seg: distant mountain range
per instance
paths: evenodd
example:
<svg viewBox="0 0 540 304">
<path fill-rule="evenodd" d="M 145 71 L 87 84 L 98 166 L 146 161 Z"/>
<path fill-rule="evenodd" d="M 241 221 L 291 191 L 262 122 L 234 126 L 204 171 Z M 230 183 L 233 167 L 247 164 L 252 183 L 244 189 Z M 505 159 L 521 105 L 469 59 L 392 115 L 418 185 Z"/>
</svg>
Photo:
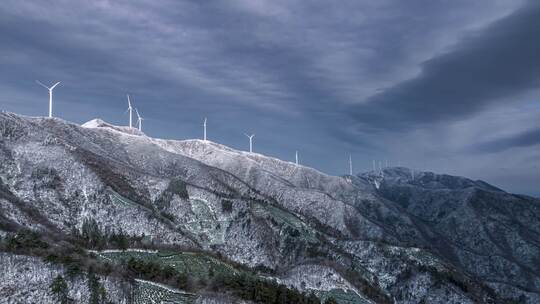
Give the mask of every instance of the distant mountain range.
<svg viewBox="0 0 540 304">
<path fill-rule="evenodd" d="M 113 125 L 97 119 L 80 126 L 60 119 L 35 118 L 2 112 L 0 116 L 0 222 L 1 249 L 0 296 L 10 303 L 53 303 L 64 292 L 67 300 L 84 303 L 160 303 L 362 303 L 540 303 L 540 199 L 508 193 L 484 182 L 398 167 L 351 176 L 330 176 L 311 168 L 254 153 L 238 151 L 217 143 L 199 140 L 167 140 L 152 138 L 137 130 Z M 61 275 L 68 288 L 62 284 L 50 285 Z"/>
</svg>

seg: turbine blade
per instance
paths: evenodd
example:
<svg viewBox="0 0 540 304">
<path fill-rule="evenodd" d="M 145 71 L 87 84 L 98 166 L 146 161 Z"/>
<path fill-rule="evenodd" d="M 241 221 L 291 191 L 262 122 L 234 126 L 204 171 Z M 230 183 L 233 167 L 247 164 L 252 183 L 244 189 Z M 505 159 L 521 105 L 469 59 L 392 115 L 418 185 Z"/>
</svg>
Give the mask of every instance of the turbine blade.
<svg viewBox="0 0 540 304">
<path fill-rule="evenodd" d="M 58 82 L 54 84 L 50 89 L 51 90 L 53 90 L 56 86 L 60 84 L 60 82 Z"/>
<path fill-rule="evenodd" d="M 40 85 L 47 89 L 49 89 L 47 86 L 40 82 L 41 81 L 36 80 L 35 82 Z"/>
</svg>

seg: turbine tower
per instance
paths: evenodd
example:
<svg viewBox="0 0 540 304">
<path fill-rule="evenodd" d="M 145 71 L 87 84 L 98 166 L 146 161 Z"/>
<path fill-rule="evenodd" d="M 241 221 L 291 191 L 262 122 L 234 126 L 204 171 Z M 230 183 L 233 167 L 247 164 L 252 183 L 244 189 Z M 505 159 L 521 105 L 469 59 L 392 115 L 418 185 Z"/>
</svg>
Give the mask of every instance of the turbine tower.
<svg viewBox="0 0 540 304">
<path fill-rule="evenodd" d="M 139 114 L 138 110 L 135 107 L 136 114 L 138 119 L 137 120 L 138 126 L 138 130 L 141 131 L 142 131 L 142 121 L 144 120 Z"/>
<path fill-rule="evenodd" d="M 129 94 L 127 94 L 128 106 L 127 112 L 128 110 L 129 112 L 129 128 L 132 128 L 132 113 L 133 109 L 131 103 Z"/>
<path fill-rule="evenodd" d="M 207 119 L 205 116 L 203 125 L 204 129 L 204 141 L 207 141 Z"/>
<path fill-rule="evenodd" d="M 60 82 L 55 83 L 54 85 L 50 87 L 50 88 L 45 85 L 39 81 L 37 80 L 36 79 L 36 83 L 42 86 L 48 90 L 49 92 L 49 113 L 48 117 L 51 118 L 52 118 L 52 94 L 53 90 Z"/>
<path fill-rule="evenodd" d="M 350 153 L 349 155 L 349 175 L 353 176 L 351 175 L 353 175 L 352 159 L 352 157 Z"/>
<path fill-rule="evenodd" d="M 297 166 L 299 164 L 298 157 L 298 151 L 296 151 L 295 154 L 295 162 Z"/>
<path fill-rule="evenodd" d="M 249 145 L 250 149 L 249 152 L 252 153 L 253 151 L 253 142 L 252 140 L 255 135 L 256 134 L 250 134 L 252 135 L 245 134 L 249 139 Z"/>
</svg>

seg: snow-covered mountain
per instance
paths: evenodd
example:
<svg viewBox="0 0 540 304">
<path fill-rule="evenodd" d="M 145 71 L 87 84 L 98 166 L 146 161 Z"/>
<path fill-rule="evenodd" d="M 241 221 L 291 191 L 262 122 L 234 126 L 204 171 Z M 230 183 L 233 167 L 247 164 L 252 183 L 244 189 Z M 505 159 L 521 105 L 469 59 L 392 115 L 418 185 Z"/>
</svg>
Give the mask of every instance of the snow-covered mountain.
<svg viewBox="0 0 540 304">
<path fill-rule="evenodd" d="M 422 172 L 412 175 L 410 170 L 405 168 L 384 170 L 384 179 L 379 192 L 381 196 L 398 204 L 420 221 L 426 223 L 436 236 L 433 244 L 440 256 L 451 262 L 454 266 L 463 269 L 477 277 L 496 290 L 507 295 L 528 291 L 537 302 L 540 288 L 540 200 L 530 197 L 507 193 L 482 181 L 474 181 L 466 178 Z"/>
<path fill-rule="evenodd" d="M 0 113 L 0 229 L 3 236 L 23 227 L 57 235 L 68 235 L 92 218 L 103 231 L 122 231 L 131 236 L 143 236 L 146 243 L 152 246 L 170 246 L 216 254 L 243 267 L 249 267 L 259 276 L 326 298 L 331 294 L 341 303 L 379 302 L 384 303 L 505 303 L 511 299 L 528 303 L 540 302 L 540 202 L 532 198 L 509 194 L 483 182 L 423 172 L 412 173 L 406 168 L 386 168 L 383 173 L 370 172 L 357 176 L 329 176 L 314 169 L 254 153 L 238 151 L 217 143 L 198 140 L 175 141 L 151 138 L 137 130 L 111 125 L 97 118 L 81 126 L 58 119 L 24 117 L 10 113 Z M 210 295 L 201 291 L 197 302 Z M 115 290 L 110 293 L 122 298 Z"/>
</svg>

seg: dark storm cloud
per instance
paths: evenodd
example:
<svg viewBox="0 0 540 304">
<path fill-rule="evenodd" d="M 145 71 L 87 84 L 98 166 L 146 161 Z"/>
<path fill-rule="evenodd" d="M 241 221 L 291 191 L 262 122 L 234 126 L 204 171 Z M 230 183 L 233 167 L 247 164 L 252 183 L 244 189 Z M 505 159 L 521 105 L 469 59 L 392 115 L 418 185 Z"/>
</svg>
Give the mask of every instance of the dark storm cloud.
<svg viewBox="0 0 540 304">
<path fill-rule="evenodd" d="M 421 66 L 421 73 L 416 77 L 392 86 L 369 98 L 365 103 L 349 108 L 353 116 L 363 127 L 394 130 L 415 127 L 435 123 L 455 121 L 470 117 L 500 102 L 504 98 L 516 96 L 531 89 L 537 89 L 540 81 L 540 5 L 534 3 L 479 31 L 471 34 L 445 53 L 424 62 Z"/>
<path fill-rule="evenodd" d="M 264 111 L 292 111 L 319 114 L 324 117 L 343 101 L 353 101 L 360 96 L 368 95 L 379 86 L 388 82 L 388 75 L 396 71 L 410 69 L 413 54 L 420 52 L 413 46 L 420 41 L 445 35 L 461 21 L 471 22 L 464 12 L 485 7 L 456 0 L 452 6 L 422 1 L 404 4 L 388 2 L 372 5 L 355 1 L 345 1 L 333 7 L 320 2 L 305 4 L 275 1 L 234 1 L 230 3 L 218 2 L 164 2 L 158 5 L 143 1 L 128 2 L 124 1 L 114 2 L 98 1 L 99 5 L 80 3 L 75 11 L 71 0 L 45 11 L 40 3 L 6 5 L 0 16 L 3 42 L 0 47 L 4 53 L 24 54 L 33 66 L 23 68 L 9 61 L 4 63 L 13 73 L 24 75 L 30 71 L 36 77 L 52 78 L 56 76 L 65 80 L 66 90 L 91 90 L 102 93 L 135 89 L 144 99 L 168 100 L 180 97 L 187 108 L 202 100 L 211 106 L 235 103 Z M 416 18 L 420 9 L 428 17 Z M 14 76 L 7 81 L 19 81 Z M 171 103 L 162 102 L 166 109 Z M 450 8 L 455 14 L 446 14 Z"/>
<path fill-rule="evenodd" d="M 536 145 L 540 144 L 540 128 L 537 129 L 529 130 L 519 134 L 512 136 L 497 139 L 489 141 L 472 146 L 471 150 L 477 152 L 493 153 L 502 151 L 518 147 L 527 147 Z"/>
<path fill-rule="evenodd" d="M 58 2 L 44 10 L 42 3 L 9 1 L 0 12 L 1 53 L 0 62 L 9 73 L 2 76 L 2 82 L 38 95 L 41 89 L 32 85 L 34 79 L 64 81 L 57 97 L 72 106 L 62 108 L 64 115 L 77 113 L 79 105 L 91 104 L 103 110 L 122 102 L 120 98 L 127 92 L 133 93 L 135 99 L 144 102 L 151 115 L 171 120 L 174 110 L 206 112 L 225 111 L 249 121 L 253 114 L 269 116 L 279 121 L 290 119 L 289 115 L 297 115 L 296 120 L 320 129 L 322 120 L 330 130 L 345 119 L 334 110 L 344 101 L 353 101 L 359 96 L 368 95 L 383 83 L 390 82 L 394 71 L 406 71 L 414 66 L 415 45 L 421 45 L 433 37 L 448 35 L 453 29 L 472 22 L 469 11 L 485 7 L 458 0 L 452 6 L 453 16 L 446 13 L 450 7 L 429 1 L 404 4 L 383 1 L 375 5 L 369 2 L 345 1 L 333 7 L 321 2 L 240 1 L 203 3 L 183 1 L 159 2 L 132 1 Z M 426 17 L 416 18 L 420 8 L 426 13 Z M 481 19 L 477 13 L 473 19 Z"/>
</svg>

